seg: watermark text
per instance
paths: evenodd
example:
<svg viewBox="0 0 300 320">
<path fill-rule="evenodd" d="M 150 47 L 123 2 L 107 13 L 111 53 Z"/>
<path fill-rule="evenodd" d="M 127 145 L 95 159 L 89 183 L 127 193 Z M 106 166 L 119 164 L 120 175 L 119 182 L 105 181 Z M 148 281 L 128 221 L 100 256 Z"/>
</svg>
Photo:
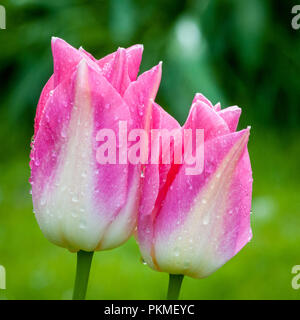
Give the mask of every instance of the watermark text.
<svg viewBox="0 0 300 320">
<path fill-rule="evenodd" d="M 0 5 L 0 29 L 6 29 L 6 11 L 4 6 Z"/>
<path fill-rule="evenodd" d="M 129 163 L 134 164 L 185 164 L 185 175 L 198 175 L 202 173 L 204 168 L 204 129 L 175 129 L 171 130 L 165 129 L 152 129 L 148 132 L 143 129 L 133 129 L 128 132 L 127 121 L 119 121 L 118 128 L 118 133 L 111 129 L 102 129 L 97 132 L 96 141 L 100 144 L 96 152 L 96 159 L 99 164 L 125 164 Z"/>
<path fill-rule="evenodd" d="M 294 16 L 291 21 L 291 25 L 294 30 L 296 30 L 300 29 L 300 4 L 298 5 L 293 6 L 291 12 Z"/>
</svg>

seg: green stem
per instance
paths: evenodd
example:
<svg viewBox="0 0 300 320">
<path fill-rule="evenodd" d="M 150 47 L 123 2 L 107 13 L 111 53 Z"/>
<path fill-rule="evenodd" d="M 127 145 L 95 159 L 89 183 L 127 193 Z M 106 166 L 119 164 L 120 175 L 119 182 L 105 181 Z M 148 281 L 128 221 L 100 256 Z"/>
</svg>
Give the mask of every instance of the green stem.
<svg viewBox="0 0 300 320">
<path fill-rule="evenodd" d="M 182 283 L 184 276 L 185 275 L 181 275 L 169 274 L 169 283 L 167 296 L 167 300 L 178 300 Z"/>
<path fill-rule="evenodd" d="M 91 264 L 94 252 L 90 252 L 82 251 L 81 250 L 77 252 L 77 260 L 76 275 L 74 289 L 73 296 L 73 300 L 83 300 L 85 299 L 88 283 Z"/>
</svg>

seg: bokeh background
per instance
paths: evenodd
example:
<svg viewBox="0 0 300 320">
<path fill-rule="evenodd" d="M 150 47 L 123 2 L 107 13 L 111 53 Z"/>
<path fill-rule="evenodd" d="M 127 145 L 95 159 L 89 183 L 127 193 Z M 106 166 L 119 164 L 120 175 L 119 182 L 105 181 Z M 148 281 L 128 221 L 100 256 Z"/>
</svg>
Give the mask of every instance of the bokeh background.
<svg viewBox="0 0 300 320">
<path fill-rule="evenodd" d="M 61 37 L 76 47 L 82 46 L 99 58 L 115 50 L 120 46 L 125 47 L 141 42 L 145 48 L 141 72 L 163 60 L 163 75 L 157 101 L 181 123 L 185 120 L 195 92 L 202 92 L 215 103 L 220 101 L 222 106 L 239 105 L 243 110 L 239 127 L 252 126 L 249 148 L 253 169 L 254 182 L 252 215 L 253 239 L 242 251 L 214 274 L 203 280 L 185 279 L 182 288 L 181 299 L 300 299 L 300 290 L 294 290 L 291 285 L 293 265 L 300 264 L 300 150 L 299 146 L 300 136 L 300 31 L 293 30 L 291 25 L 293 1 L 242 0 L 156 0 L 148 1 L 126 0 L 95 1 L 73 0 L 12 0 L 0 2 L 6 7 L 8 29 L 0 31 L 0 265 L 5 266 L 7 273 L 7 290 L 0 290 L 0 299 L 69 299 L 72 293 L 76 255 L 53 245 L 44 238 L 34 218 L 28 180 L 30 174 L 28 162 L 35 110 L 41 89 L 53 71 L 50 43 L 51 35 Z M 96 299 L 161 299 L 165 297 L 168 278 L 167 274 L 157 273 L 141 263 L 136 241 L 132 239 L 120 248 L 95 254 L 87 298 Z"/>
</svg>

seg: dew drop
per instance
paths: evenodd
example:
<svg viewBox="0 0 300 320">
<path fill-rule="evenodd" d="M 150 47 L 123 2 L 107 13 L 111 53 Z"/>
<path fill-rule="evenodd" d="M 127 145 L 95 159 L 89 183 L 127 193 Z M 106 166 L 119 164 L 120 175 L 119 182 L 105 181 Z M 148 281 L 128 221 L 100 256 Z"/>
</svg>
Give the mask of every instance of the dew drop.
<svg viewBox="0 0 300 320">
<path fill-rule="evenodd" d="M 61 136 L 62 138 L 66 138 L 66 133 L 64 129 L 61 131 Z"/>
<path fill-rule="evenodd" d="M 72 202 L 76 203 L 80 200 L 75 196 L 73 196 L 72 198 Z"/>
<path fill-rule="evenodd" d="M 88 173 L 84 172 L 80 175 L 84 178 L 88 175 L 86 174 Z"/>
<path fill-rule="evenodd" d="M 179 257 L 179 251 L 177 247 L 174 251 L 174 253 L 175 257 Z"/>
<path fill-rule="evenodd" d="M 203 219 L 203 223 L 204 225 L 208 225 L 209 223 L 209 215 L 207 215 L 209 214 L 205 215 Z"/>
</svg>

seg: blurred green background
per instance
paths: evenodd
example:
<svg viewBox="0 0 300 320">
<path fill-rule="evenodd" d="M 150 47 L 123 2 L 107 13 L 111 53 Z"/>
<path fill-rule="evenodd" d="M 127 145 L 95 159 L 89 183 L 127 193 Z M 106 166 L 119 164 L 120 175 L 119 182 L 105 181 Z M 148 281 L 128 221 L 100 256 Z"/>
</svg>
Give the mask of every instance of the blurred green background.
<svg viewBox="0 0 300 320">
<path fill-rule="evenodd" d="M 223 107 L 236 104 L 243 108 L 240 126 L 252 125 L 249 147 L 254 179 L 252 218 L 253 239 L 242 251 L 214 274 L 203 280 L 185 279 L 182 288 L 181 299 L 300 299 L 300 290 L 291 289 L 292 267 L 300 263 L 300 129 L 300 32 L 291 28 L 291 8 L 297 2 L 260 0 L 198 0 L 154 0 L 150 1 L 122 0 L 99 1 L 67 0 L 36 1 L 32 0 L 0 1 L 5 6 L 7 15 L 7 30 L 0 30 L 0 145 L 0 265 L 5 266 L 7 274 L 7 290 L 0 290 L 0 299 L 69 299 L 72 293 L 76 256 L 61 248 L 54 246 L 44 238 L 33 216 L 29 182 L 29 155 L 35 110 L 41 89 L 52 72 L 50 41 L 52 35 L 61 37 L 76 47 L 82 46 L 99 58 L 115 50 L 120 46 L 126 47 L 141 42 L 145 48 L 141 72 L 163 60 L 163 75 L 157 101 L 183 124 L 186 117 L 194 94 L 200 91 L 215 103 L 220 101 Z M 95 254 L 87 298 L 96 299 L 161 299 L 165 297 L 168 275 L 155 272 L 140 262 L 140 256 L 136 242 L 132 239 L 120 248 Z"/>
</svg>

